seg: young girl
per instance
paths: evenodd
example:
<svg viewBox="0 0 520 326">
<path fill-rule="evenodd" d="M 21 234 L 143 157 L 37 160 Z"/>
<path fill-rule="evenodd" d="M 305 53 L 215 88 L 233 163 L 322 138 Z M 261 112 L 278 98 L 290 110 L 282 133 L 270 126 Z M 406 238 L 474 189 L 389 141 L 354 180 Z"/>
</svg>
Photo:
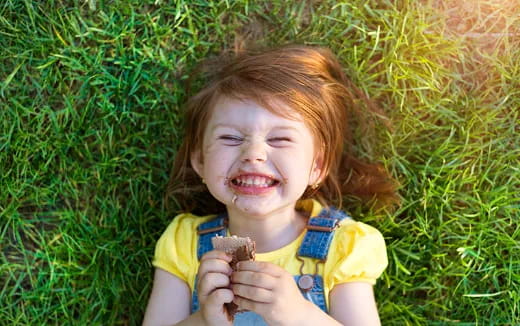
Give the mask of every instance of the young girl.
<svg viewBox="0 0 520 326">
<path fill-rule="evenodd" d="M 221 66 L 211 69 L 207 85 L 187 102 L 186 136 L 176 158 L 167 192 L 189 212 L 176 216 L 157 243 L 153 264 L 156 268 L 153 288 L 144 319 L 144 325 L 370 325 L 380 324 L 372 287 L 387 265 L 385 243 L 380 233 L 372 227 L 353 220 L 345 213 L 326 205 L 331 202 L 341 208 L 341 198 L 346 195 L 385 204 L 396 200 L 394 184 L 388 174 L 378 166 L 360 162 L 353 154 L 352 123 L 360 124 L 360 111 L 355 104 L 365 100 L 368 108 L 373 107 L 347 79 L 334 55 L 328 49 L 303 46 L 287 46 L 270 50 L 244 52 L 231 57 L 221 57 L 217 62 Z M 239 263 L 238 270 L 233 272 L 229 265 L 231 258 L 223 252 L 212 250 L 210 239 L 217 234 L 249 237 L 256 242 L 256 261 Z M 248 311 L 236 315 L 233 323 L 224 305 L 231 302 Z"/>
</svg>

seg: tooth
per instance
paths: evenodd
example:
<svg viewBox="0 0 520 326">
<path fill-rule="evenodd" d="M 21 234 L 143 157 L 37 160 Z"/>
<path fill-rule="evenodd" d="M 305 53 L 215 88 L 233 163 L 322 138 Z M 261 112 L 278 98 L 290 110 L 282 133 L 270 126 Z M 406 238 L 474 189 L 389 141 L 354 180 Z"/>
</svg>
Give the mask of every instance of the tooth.
<svg viewBox="0 0 520 326">
<path fill-rule="evenodd" d="M 249 187 L 253 186 L 260 187 L 268 187 L 272 185 L 276 182 L 274 179 L 266 177 L 260 176 L 239 176 L 233 180 L 236 185 L 245 187 L 249 186 Z"/>
</svg>

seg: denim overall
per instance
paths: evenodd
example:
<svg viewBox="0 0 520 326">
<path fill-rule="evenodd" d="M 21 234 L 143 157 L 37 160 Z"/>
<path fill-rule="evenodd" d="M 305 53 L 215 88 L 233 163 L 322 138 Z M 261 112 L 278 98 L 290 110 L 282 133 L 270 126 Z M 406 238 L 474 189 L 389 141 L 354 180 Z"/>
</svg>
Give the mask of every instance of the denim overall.
<svg viewBox="0 0 520 326">
<path fill-rule="evenodd" d="M 311 217 L 308 222 L 306 227 L 307 231 L 297 254 L 297 258 L 302 257 L 310 257 L 318 260 L 317 264 L 326 260 L 329 248 L 334 234 L 334 230 L 338 227 L 340 221 L 346 218 L 351 219 L 345 212 L 337 210 L 333 208 L 325 208 L 315 217 Z M 207 252 L 213 250 L 211 238 L 217 235 L 226 236 L 227 230 L 227 214 L 221 214 L 215 218 L 198 226 L 198 232 L 199 235 L 197 255 L 199 260 Z M 327 313 L 323 282 L 323 276 L 316 274 L 294 275 L 294 279 L 304 297 L 316 305 L 325 312 Z M 234 325 L 267 325 L 261 316 L 251 311 L 246 311 L 235 315 Z M 191 309 L 193 313 L 199 309 L 198 297 L 196 287 L 197 280 L 195 280 L 194 291 L 192 297 L 192 305 Z"/>
</svg>

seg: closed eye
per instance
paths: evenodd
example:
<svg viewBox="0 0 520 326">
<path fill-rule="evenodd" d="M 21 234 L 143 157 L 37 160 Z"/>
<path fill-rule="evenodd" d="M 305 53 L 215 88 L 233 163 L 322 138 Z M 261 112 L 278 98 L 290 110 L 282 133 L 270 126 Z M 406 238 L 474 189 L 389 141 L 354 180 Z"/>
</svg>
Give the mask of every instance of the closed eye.
<svg viewBox="0 0 520 326">
<path fill-rule="evenodd" d="M 276 137 L 274 138 L 270 138 L 269 141 L 280 142 L 285 141 L 290 142 L 291 140 L 290 138 L 286 137 Z"/>
<path fill-rule="evenodd" d="M 224 135 L 219 137 L 218 138 L 218 139 L 223 140 L 225 145 L 234 146 L 239 145 L 243 140 L 243 138 L 237 136 L 229 135 Z"/>
<path fill-rule="evenodd" d="M 287 137 L 272 137 L 274 138 L 269 138 L 268 141 L 272 147 L 284 147 L 288 146 L 292 143 L 292 139 Z"/>
</svg>

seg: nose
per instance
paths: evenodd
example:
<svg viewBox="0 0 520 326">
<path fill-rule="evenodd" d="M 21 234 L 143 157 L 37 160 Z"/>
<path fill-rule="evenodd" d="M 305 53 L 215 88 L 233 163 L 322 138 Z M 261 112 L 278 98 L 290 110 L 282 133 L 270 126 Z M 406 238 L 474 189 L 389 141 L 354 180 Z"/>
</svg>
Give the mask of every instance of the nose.
<svg viewBox="0 0 520 326">
<path fill-rule="evenodd" d="M 243 149 L 241 155 L 241 161 L 250 163 L 255 162 L 265 162 L 267 158 L 266 150 L 263 143 L 259 141 L 250 141 L 243 144 Z"/>
</svg>

